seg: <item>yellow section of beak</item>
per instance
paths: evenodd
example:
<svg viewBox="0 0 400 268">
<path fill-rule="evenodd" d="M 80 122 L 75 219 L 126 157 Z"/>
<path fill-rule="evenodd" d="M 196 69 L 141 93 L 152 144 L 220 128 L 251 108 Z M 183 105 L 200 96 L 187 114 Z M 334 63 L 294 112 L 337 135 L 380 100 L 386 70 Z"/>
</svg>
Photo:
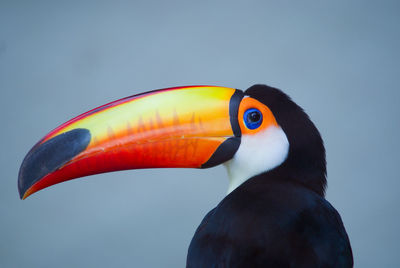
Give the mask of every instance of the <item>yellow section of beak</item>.
<svg viewBox="0 0 400 268">
<path fill-rule="evenodd" d="M 163 135 L 161 139 L 167 139 L 179 137 L 179 136 L 188 137 L 206 136 L 211 137 L 232 136 L 233 134 L 230 126 L 229 115 L 229 101 L 235 90 L 230 88 L 216 87 L 191 87 L 168 90 L 154 94 L 136 98 L 112 107 L 103 110 L 83 118 L 69 125 L 52 135 L 53 136 L 78 128 L 84 128 L 89 130 L 92 136 L 92 139 L 88 147 L 96 143 L 120 136 L 129 136 L 133 134 L 140 134 L 135 136 L 136 142 L 150 141 L 156 137 L 160 138 L 161 131 Z"/>
</svg>

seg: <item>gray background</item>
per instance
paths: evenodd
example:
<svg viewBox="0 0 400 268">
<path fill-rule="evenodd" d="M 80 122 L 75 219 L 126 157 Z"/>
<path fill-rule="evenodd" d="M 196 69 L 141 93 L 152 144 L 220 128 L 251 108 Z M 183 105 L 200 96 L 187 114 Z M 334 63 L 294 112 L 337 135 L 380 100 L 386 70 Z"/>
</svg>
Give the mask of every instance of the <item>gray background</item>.
<svg viewBox="0 0 400 268">
<path fill-rule="evenodd" d="M 356 267 L 399 267 L 399 141 L 399 86 L 400 8 L 399 1 L 141 1 L 80 2 L 5 1 L 0 1 L 0 114 L 1 118 L 0 239 L 0 267 L 183 267 L 190 239 L 204 215 L 223 198 L 227 188 L 227 176 L 223 167 L 201 170 L 177 169 L 128 171 L 94 176 L 64 183 L 42 191 L 23 201 L 19 200 L 16 184 L 19 165 L 30 147 L 51 129 L 80 113 L 113 100 L 147 90 L 180 85 L 209 84 L 245 89 L 255 83 L 266 83 L 283 89 L 306 110 L 321 132 L 327 148 L 329 186 L 326 197 L 341 214 L 352 243 Z"/>
</svg>

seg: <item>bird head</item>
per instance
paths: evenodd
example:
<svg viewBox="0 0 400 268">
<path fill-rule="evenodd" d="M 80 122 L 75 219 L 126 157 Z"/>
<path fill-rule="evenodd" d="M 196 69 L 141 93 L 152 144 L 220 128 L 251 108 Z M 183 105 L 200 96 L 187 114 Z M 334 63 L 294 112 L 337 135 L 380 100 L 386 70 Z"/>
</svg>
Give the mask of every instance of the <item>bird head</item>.
<svg viewBox="0 0 400 268">
<path fill-rule="evenodd" d="M 317 130 L 304 111 L 280 90 L 263 85 L 255 85 L 244 91 L 231 88 L 211 86 L 196 86 L 180 87 L 157 90 L 135 95 L 109 103 L 89 111 L 72 119 L 56 128 L 40 140 L 28 153 L 23 161 L 19 172 L 18 187 L 22 199 L 42 189 L 64 181 L 95 174 L 120 170 L 150 168 L 207 168 L 222 164 L 226 165 L 230 179 L 229 192 L 251 177 L 278 171 L 282 179 L 296 181 L 323 195 L 325 184 L 325 152 L 321 138 Z"/>
</svg>

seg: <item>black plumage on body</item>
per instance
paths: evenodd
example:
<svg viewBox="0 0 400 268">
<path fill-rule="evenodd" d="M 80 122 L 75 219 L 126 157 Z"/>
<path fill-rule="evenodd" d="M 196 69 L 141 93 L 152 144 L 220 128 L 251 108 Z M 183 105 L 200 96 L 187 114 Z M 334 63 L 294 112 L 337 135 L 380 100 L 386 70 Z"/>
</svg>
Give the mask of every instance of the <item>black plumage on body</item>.
<svg viewBox="0 0 400 268">
<path fill-rule="evenodd" d="M 249 179 L 229 194 L 212 210 L 208 213 L 196 231 L 188 250 L 187 267 L 333 267 L 353 267 L 352 251 L 348 237 L 339 214 L 324 197 L 326 181 L 325 149 L 320 134 L 305 112 L 285 94 L 277 89 L 263 85 L 255 85 L 248 89 L 245 94 L 262 102 L 272 111 L 278 123 L 285 133 L 289 142 L 289 151 L 286 160 L 279 166 Z"/>
</svg>

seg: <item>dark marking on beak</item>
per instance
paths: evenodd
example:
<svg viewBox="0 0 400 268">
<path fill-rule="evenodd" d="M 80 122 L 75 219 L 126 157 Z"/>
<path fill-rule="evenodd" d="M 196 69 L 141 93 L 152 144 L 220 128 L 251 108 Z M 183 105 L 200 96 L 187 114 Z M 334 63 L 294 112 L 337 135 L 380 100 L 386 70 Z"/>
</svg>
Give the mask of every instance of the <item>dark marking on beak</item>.
<svg viewBox="0 0 400 268">
<path fill-rule="evenodd" d="M 19 171 L 18 186 L 20 197 L 22 198 L 24 194 L 29 188 L 46 175 L 60 168 L 77 155 L 86 149 L 91 139 L 90 130 L 81 128 L 79 129 L 75 129 L 61 134 L 50 139 L 42 144 L 35 145 L 29 152 L 24 159 Z"/>
<path fill-rule="evenodd" d="M 238 116 L 239 106 L 241 101 L 244 96 L 244 94 L 242 90 L 236 89 L 235 93 L 232 96 L 230 100 L 229 109 L 230 121 L 232 129 L 233 132 L 235 137 L 241 137 L 241 131 L 240 126 L 238 122 Z"/>
<path fill-rule="evenodd" d="M 200 168 L 208 168 L 216 166 L 225 162 L 231 159 L 234 155 L 240 146 L 241 138 L 237 137 L 233 137 L 224 141 L 217 149 L 206 163 L 202 164 Z"/>
<path fill-rule="evenodd" d="M 238 120 L 238 114 L 239 106 L 241 101 L 245 94 L 240 90 L 236 89 L 235 93 L 231 96 L 229 107 L 229 111 L 231 127 L 235 137 L 229 138 L 222 143 L 213 154 L 206 163 L 202 164 L 200 168 L 208 168 L 216 166 L 225 162 L 231 159 L 239 148 L 241 141 L 241 133 L 240 126 Z"/>
</svg>

